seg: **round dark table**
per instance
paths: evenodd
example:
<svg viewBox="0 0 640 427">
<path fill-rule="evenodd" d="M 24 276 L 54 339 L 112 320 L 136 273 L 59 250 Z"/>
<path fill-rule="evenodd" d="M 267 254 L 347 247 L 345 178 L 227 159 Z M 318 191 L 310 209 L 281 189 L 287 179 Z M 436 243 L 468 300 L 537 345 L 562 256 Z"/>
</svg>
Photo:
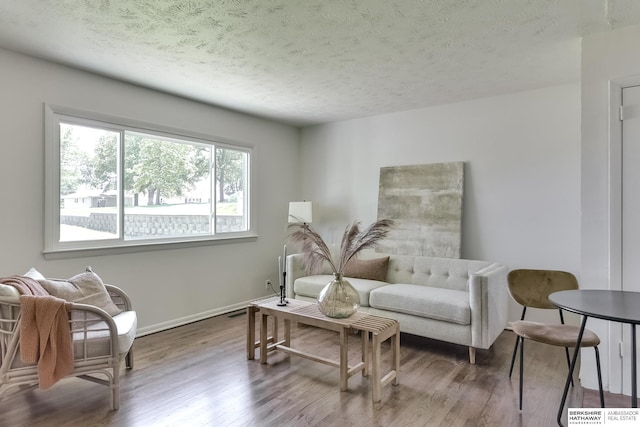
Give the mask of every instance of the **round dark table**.
<svg viewBox="0 0 640 427">
<path fill-rule="evenodd" d="M 630 324 L 632 341 L 632 363 L 631 367 L 632 373 L 631 383 L 632 389 L 632 407 L 637 408 L 636 343 L 636 335 L 635 326 L 640 324 L 640 292 L 601 290 L 570 290 L 552 293 L 548 299 L 560 308 L 583 316 L 578 339 L 574 352 L 565 386 L 562 400 L 557 417 L 558 424 L 561 425 L 561 418 L 567 395 L 580 347 L 581 342 L 587 319 L 590 317 L 617 322 Z"/>
</svg>

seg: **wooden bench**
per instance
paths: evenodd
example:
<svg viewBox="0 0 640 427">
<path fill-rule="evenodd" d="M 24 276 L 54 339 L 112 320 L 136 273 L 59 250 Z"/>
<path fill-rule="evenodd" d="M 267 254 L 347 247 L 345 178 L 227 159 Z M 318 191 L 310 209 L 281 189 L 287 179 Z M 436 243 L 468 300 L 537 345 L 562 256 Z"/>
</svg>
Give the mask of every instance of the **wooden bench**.
<svg viewBox="0 0 640 427">
<path fill-rule="evenodd" d="M 285 306 L 278 306 L 279 298 L 275 297 L 251 302 L 247 308 L 247 359 L 251 360 L 255 359 L 255 349 L 260 347 L 260 362 L 264 364 L 267 360 L 268 353 L 277 350 L 335 367 L 340 368 L 340 390 L 346 392 L 348 385 L 348 378 L 361 371 L 364 377 L 369 376 L 369 364 L 372 363 L 372 399 L 374 403 L 381 400 L 382 387 L 390 383 L 396 386 L 399 382 L 400 338 L 399 323 L 395 320 L 359 312 L 345 319 L 330 318 L 321 313 L 316 304 L 298 300 L 292 300 Z M 317 356 L 292 347 L 291 342 L 291 322 L 300 323 L 340 333 L 340 356 L 338 361 Z M 348 334 L 359 330 L 362 334 L 362 348 L 361 361 L 353 366 L 348 365 Z M 383 377 L 381 358 L 381 344 L 389 339 L 391 340 L 391 368 Z M 278 340 L 278 318 L 284 321 L 284 339 Z M 260 339 L 256 341 L 256 314 L 260 314 Z M 268 336 L 268 317 L 273 318 L 272 335 Z M 370 342 L 372 347 L 369 353 Z"/>
</svg>

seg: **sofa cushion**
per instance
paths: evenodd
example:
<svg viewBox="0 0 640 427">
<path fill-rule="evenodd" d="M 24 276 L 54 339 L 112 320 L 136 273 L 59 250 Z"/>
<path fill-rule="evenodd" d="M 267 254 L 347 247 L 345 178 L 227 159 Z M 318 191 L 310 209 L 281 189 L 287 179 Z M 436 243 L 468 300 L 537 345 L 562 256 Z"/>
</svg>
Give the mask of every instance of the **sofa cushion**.
<svg viewBox="0 0 640 427">
<path fill-rule="evenodd" d="M 389 260 L 389 256 L 370 259 L 360 259 L 352 258 L 347 264 L 344 269 L 343 273 L 343 277 L 367 279 L 385 282 L 386 278 Z"/>
<path fill-rule="evenodd" d="M 321 291 L 329 282 L 333 280 L 333 275 L 316 275 L 314 276 L 306 276 L 296 279 L 294 283 L 294 294 L 311 298 L 317 298 Z M 379 281 L 365 279 L 351 278 L 347 279 L 351 283 L 358 292 L 360 299 L 360 306 L 366 307 L 369 306 L 369 295 L 372 290 L 380 287 L 388 285 L 388 283 Z"/>
<path fill-rule="evenodd" d="M 407 284 L 392 284 L 371 290 L 369 300 L 369 305 L 374 308 L 402 313 L 464 325 L 470 325 L 471 317 L 468 292 L 427 286 Z"/>
</svg>

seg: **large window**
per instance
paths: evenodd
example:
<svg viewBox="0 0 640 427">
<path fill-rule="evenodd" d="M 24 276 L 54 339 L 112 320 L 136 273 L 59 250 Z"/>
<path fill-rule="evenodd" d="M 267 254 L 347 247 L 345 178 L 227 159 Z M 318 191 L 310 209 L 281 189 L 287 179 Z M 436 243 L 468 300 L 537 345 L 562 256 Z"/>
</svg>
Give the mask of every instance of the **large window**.
<svg viewBox="0 0 640 427">
<path fill-rule="evenodd" d="M 76 113 L 64 108 L 47 106 L 46 132 L 47 200 L 45 252 L 197 241 L 250 236 L 253 232 L 250 211 L 250 170 L 252 151 L 250 147 L 155 126 L 130 123 L 123 119 L 104 118 L 92 114 Z"/>
</svg>

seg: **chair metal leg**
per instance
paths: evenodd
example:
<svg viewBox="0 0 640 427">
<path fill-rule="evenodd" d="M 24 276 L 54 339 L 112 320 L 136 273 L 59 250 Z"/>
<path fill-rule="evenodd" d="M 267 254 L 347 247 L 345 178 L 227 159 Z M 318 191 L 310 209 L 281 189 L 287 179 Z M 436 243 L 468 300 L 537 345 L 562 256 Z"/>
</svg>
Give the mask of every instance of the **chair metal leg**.
<svg viewBox="0 0 640 427">
<path fill-rule="evenodd" d="M 520 411 L 522 411 L 523 401 L 523 365 L 524 365 L 523 361 L 524 343 L 524 338 L 519 336 L 520 340 L 520 367 L 519 390 L 519 407 Z"/>
<path fill-rule="evenodd" d="M 509 374 L 509 378 L 511 378 L 514 365 L 518 348 L 519 339 L 520 337 L 516 335 L 516 340 L 513 352 L 512 357 Z M 526 306 L 524 306 L 522 311 L 520 320 L 524 320 L 526 312 Z"/>
<path fill-rule="evenodd" d="M 570 367 L 571 363 L 570 359 L 569 350 L 566 346 L 565 349 L 567 363 L 567 366 Z M 562 309 L 558 308 L 559 315 L 561 323 L 563 326 L 565 323 Z M 571 385 L 573 388 L 574 384 L 573 378 L 571 378 L 571 379 Z"/>
<path fill-rule="evenodd" d="M 600 398 L 601 408 L 605 408 L 604 396 L 603 391 L 601 372 L 601 367 L 600 363 L 599 350 L 597 346 L 594 347 L 596 359 L 597 371 L 599 387 L 599 392 Z"/>
<path fill-rule="evenodd" d="M 516 335 L 516 339 L 514 348 L 512 356 L 510 368 L 509 373 L 509 378 L 511 378 L 512 374 L 518 349 L 520 336 Z"/>
</svg>

